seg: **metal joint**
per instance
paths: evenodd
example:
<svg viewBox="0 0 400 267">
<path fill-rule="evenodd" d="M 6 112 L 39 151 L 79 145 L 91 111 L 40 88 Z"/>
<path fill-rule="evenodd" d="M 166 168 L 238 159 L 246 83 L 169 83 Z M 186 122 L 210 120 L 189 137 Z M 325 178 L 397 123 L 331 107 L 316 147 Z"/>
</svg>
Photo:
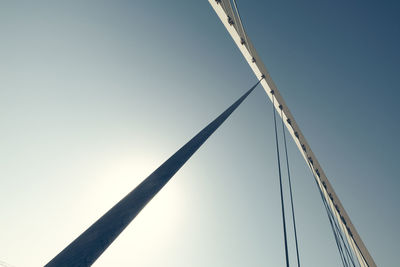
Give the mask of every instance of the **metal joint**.
<svg viewBox="0 0 400 267">
<path fill-rule="evenodd" d="M 231 27 L 234 23 L 234 22 L 230 16 L 227 16 L 228 22 L 230 26 L 231 24 Z"/>
<path fill-rule="evenodd" d="M 340 215 L 340 212 L 339 208 L 337 204 L 333 205 L 335 206 L 335 208 Z"/>
<path fill-rule="evenodd" d="M 306 152 L 306 148 L 304 144 L 301 145 L 301 146 L 304 152 Z"/>
<path fill-rule="evenodd" d="M 353 237 L 353 235 L 349 227 L 347 225 L 347 230 L 350 236 Z"/>
</svg>

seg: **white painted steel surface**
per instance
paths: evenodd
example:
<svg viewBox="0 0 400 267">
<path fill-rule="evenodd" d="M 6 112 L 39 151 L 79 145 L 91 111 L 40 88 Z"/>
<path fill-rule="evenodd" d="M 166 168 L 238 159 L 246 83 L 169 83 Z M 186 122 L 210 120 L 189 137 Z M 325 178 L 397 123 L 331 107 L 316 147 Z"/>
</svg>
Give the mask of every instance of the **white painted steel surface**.
<svg viewBox="0 0 400 267">
<path fill-rule="evenodd" d="M 280 107 L 281 105 L 283 120 L 289 132 L 314 175 L 317 182 L 323 193 L 326 200 L 338 221 L 341 228 L 345 235 L 361 266 L 372 267 L 376 267 L 376 264 L 368 251 L 351 221 L 348 215 L 334 191 L 323 170 L 302 133 L 300 129 L 264 65 L 253 46 L 243 27 L 239 22 L 239 18 L 232 8 L 231 4 L 229 0 L 208 0 L 218 16 L 238 47 L 251 68 L 259 80 L 264 74 L 265 78 L 261 83 L 271 101 L 273 96 L 272 91 L 274 92 L 275 100 L 275 108 L 281 116 Z"/>
</svg>

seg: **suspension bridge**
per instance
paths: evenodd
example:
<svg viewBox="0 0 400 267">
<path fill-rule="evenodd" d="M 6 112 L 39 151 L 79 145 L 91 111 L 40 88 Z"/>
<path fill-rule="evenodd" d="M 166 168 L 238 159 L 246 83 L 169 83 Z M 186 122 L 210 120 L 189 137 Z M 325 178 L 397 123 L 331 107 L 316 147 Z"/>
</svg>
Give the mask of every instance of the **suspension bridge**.
<svg viewBox="0 0 400 267">
<path fill-rule="evenodd" d="M 295 257 L 297 266 L 301 267 L 301 256 L 298 245 L 294 203 L 292 193 L 290 167 L 286 141 L 286 132 L 291 136 L 304 159 L 312 174 L 324 205 L 341 260 L 342 266 L 362 266 L 375 267 L 376 265 L 372 257 L 335 192 L 295 119 L 278 90 L 245 30 L 236 2 L 229 0 L 209 0 L 210 4 L 218 17 L 232 38 L 255 75 L 257 81 L 236 101 L 182 147 L 133 190 L 87 229 L 49 262 L 46 266 L 91 266 L 139 213 L 205 142 L 258 86 L 262 87 L 272 103 L 276 144 L 276 152 L 279 174 L 282 217 L 283 242 L 285 250 L 285 258 L 286 266 L 289 266 L 289 257 L 287 231 L 287 221 L 285 215 L 285 207 L 290 207 L 289 211 L 292 215 L 296 247 Z M 287 173 L 289 183 L 290 199 L 284 199 L 282 185 L 283 175 Z M 278 136 L 279 132 L 283 135 L 284 145 L 283 150 L 279 147 Z"/>
</svg>

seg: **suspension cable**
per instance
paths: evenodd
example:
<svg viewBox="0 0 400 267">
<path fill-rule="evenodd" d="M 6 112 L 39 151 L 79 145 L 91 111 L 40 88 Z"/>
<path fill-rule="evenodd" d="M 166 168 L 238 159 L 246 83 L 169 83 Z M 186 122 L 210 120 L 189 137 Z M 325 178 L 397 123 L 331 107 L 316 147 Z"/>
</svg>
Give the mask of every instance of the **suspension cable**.
<svg viewBox="0 0 400 267">
<path fill-rule="evenodd" d="M 290 169 L 288 157 L 287 144 L 285 130 L 283 118 L 283 111 L 282 106 L 280 106 L 282 123 L 282 128 L 284 144 L 286 160 L 287 171 L 288 177 L 290 196 L 291 208 L 293 224 L 296 251 L 297 261 L 297 266 L 300 267 L 300 261 L 298 245 L 297 231 L 296 224 L 294 207 L 291 180 Z"/>
<path fill-rule="evenodd" d="M 275 99 L 274 92 L 275 91 L 271 90 L 272 98 L 272 104 L 274 122 L 275 134 L 276 147 L 277 155 L 277 160 L 279 176 L 280 190 L 281 205 L 282 211 L 282 217 L 284 236 L 285 250 L 286 262 L 286 266 L 289 267 L 289 259 L 288 252 L 287 237 L 286 224 L 285 215 L 284 204 L 283 193 L 282 182 L 281 167 L 279 149 L 279 144 L 278 139 L 277 128 L 275 106 Z"/>
<path fill-rule="evenodd" d="M 247 40 L 246 32 L 245 32 L 243 24 L 241 18 L 237 5 L 235 0 L 232 0 L 236 11 L 239 22 L 243 35 L 244 40 L 246 45 L 248 48 L 250 53 L 251 53 L 250 51 L 249 44 Z"/>
<path fill-rule="evenodd" d="M 336 220 L 334 215 L 325 198 L 324 199 L 325 203 L 328 208 L 329 213 L 334 223 L 338 237 L 340 237 L 339 242 L 342 242 L 343 244 L 344 249 L 343 249 L 346 254 L 344 254 L 349 266 L 350 266 L 350 262 L 353 267 L 357 266 L 356 265 L 353 257 L 352 250 L 347 246 L 349 245 L 345 238 L 343 236 L 343 232 L 340 228 L 338 224 L 338 221 Z"/>
<path fill-rule="evenodd" d="M 321 189 L 317 181 L 318 180 L 315 180 L 317 187 L 321 197 L 323 203 L 327 213 L 329 222 L 332 230 L 339 253 L 342 263 L 344 267 L 348 267 L 348 265 L 344 257 L 343 251 L 340 243 L 338 237 L 336 230 L 333 224 L 329 208 L 324 197 Z M 312 170 L 312 166 L 310 162 L 309 161 L 307 162 L 310 168 L 310 170 Z M 315 177 L 313 173 L 314 179 Z"/>
<path fill-rule="evenodd" d="M 358 262 L 354 260 L 352 251 L 354 251 L 349 248 L 349 244 L 351 246 L 343 236 L 343 232 L 338 225 L 339 223 L 335 216 L 334 215 L 332 210 L 327 202 L 327 200 L 323 197 L 323 193 L 320 188 L 319 186 L 318 186 L 323 201 L 327 211 L 333 223 L 339 243 L 344 245 L 343 246 L 342 250 L 344 251 L 343 254 L 344 257 L 349 267 L 350 265 L 354 267 L 356 266 L 355 262 Z"/>
<path fill-rule="evenodd" d="M 327 213 L 329 222 L 332 230 L 342 263 L 344 267 L 356 266 L 353 256 L 352 250 L 347 246 L 350 245 L 346 241 L 331 208 L 323 194 L 324 194 L 317 181 L 315 180 L 317 186 L 322 200 Z M 277 157 L 278 170 L 279 174 L 280 192 L 282 212 L 282 217 L 285 248 L 286 266 L 289 267 L 289 260 L 287 240 L 287 235 L 285 213 L 283 192 L 282 179 L 279 144 L 277 129 L 275 106 L 275 100 L 274 91 L 271 90 L 272 97 L 273 111 Z M 282 124 L 282 128 L 285 152 L 287 170 L 288 174 L 291 207 L 295 240 L 297 260 L 297 266 L 300 267 L 300 260 L 298 246 L 297 232 L 294 209 L 292 188 L 291 184 L 290 167 L 288 157 L 286 135 L 284 127 L 282 106 L 279 106 L 281 114 Z M 311 170 L 313 169 L 311 162 L 308 160 L 308 164 Z M 314 178 L 317 179 L 313 173 Z"/>
<path fill-rule="evenodd" d="M 336 231 L 337 231 L 341 241 L 343 244 L 344 250 L 346 253 L 346 257 L 349 264 L 350 266 L 350 262 L 352 266 L 355 267 L 355 262 L 353 258 L 353 254 L 351 252 L 352 250 L 347 246 L 349 245 L 345 238 L 343 236 L 343 232 L 340 228 L 337 221 L 334 216 L 330 208 L 329 210 L 333 219 L 335 223 Z"/>
<path fill-rule="evenodd" d="M 346 267 L 351 266 L 355 267 L 356 266 L 353 257 L 352 253 L 350 252 L 345 240 L 343 236 L 337 221 L 334 216 L 332 211 L 325 197 L 324 196 L 321 188 L 317 181 L 318 180 L 315 180 L 318 189 L 325 208 L 327 213 L 328 217 L 335 240 L 343 266 Z M 311 170 L 312 170 L 312 166 L 310 162 L 308 160 L 308 164 Z M 312 173 L 315 179 L 316 179 L 317 179 L 314 174 L 315 173 Z"/>
<path fill-rule="evenodd" d="M 319 189 L 320 194 L 325 208 L 327 213 L 328 219 L 331 226 L 332 231 L 334 235 L 335 240 L 339 253 L 342 263 L 344 267 L 348 267 L 349 265 L 346 259 L 346 255 L 344 254 L 342 246 L 340 241 L 338 232 L 336 226 L 335 228 L 335 224 L 334 217 L 333 219 L 328 205 L 327 204 L 325 199 L 324 199 L 322 191 Z M 316 182 L 318 187 L 319 187 L 318 183 Z"/>
</svg>

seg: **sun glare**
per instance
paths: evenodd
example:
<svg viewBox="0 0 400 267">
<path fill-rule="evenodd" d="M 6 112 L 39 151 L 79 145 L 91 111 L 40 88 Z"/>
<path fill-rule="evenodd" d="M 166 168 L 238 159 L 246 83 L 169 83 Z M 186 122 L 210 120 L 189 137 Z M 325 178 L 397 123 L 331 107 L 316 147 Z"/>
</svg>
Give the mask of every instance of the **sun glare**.
<svg viewBox="0 0 400 267">
<path fill-rule="evenodd" d="M 89 194 L 91 197 L 90 202 L 92 202 L 93 208 L 96 213 L 100 212 L 103 214 L 131 191 L 146 178 L 161 164 L 163 160 L 156 157 L 146 156 L 135 156 L 129 155 L 118 159 L 110 160 L 108 165 L 102 167 L 95 187 L 91 189 Z M 180 183 L 172 178 L 170 182 L 151 200 L 135 219 L 135 227 L 139 227 L 148 233 L 148 230 L 153 233 L 158 230 L 163 231 L 168 228 L 172 233 L 178 224 L 180 212 L 183 209 L 181 195 Z M 157 227 L 162 222 L 162 228 Z"/>
</svg>

